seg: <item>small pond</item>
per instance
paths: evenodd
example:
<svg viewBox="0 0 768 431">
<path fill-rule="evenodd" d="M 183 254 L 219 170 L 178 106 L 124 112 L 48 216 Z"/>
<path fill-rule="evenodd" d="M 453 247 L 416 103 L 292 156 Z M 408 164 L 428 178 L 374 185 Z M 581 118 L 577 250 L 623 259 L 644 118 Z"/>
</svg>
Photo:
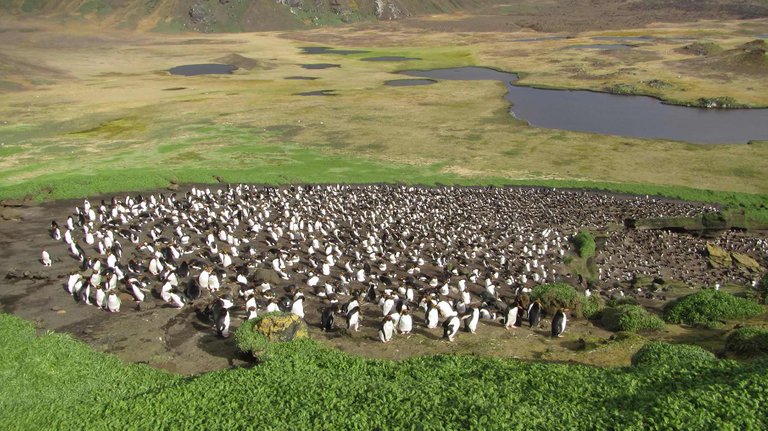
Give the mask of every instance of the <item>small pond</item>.
<svg viewBox="0 0 768 431">
<path fill-rule="evenodd" d="M 304 54 L 309 54 L 313 55 L 318 54 L 330 54 L 345 55 L 362 54 L 367 53 L 370 51 L 360 50 L 352 50 L 336 49 L 329 47 L 300 47 L 300 48 Z"/>
<path fill-rule="evenodd" d="M 289 76 L 284 78 L 284 79 L 289 80 L 315 80 L 319 79 L 318 77 L 302 76 Z"/>
<path fill-rule="evenodd" d="M 336 67 L 337 68 L 341 68 L 340 64 L 320 63 L 316 63 L 314 64 L 302 64 L 301 67 L 305 69 L 316 70 L 332 68 Z"/>
<path fill-rule="evenodd" d="M 402 86 L 410 86 L 429 85 L 437 83 L 437 81 L 432 79 L 399 79 L 397 80 L 391 80 L 385 81 L 384 85 L 397 87 Z"/>
<path fill-rule="evenodd" d="M 295 93 L 292 95 L 303 96 L 337 96 L 337 94 L 335 94 L 335 90 L 318 90 L 314 91 L 304 92 L 299 93 Z"/>
<path fill-rule="evenodd" d="M 582 90 L 562 90 L 540 89 L 512 85 L 518 78 L 516 74 L 479 67 L 461 67 L 420 71 L 416 70 L 400 72 L 408 76 L 439 80 L 491 80 L 504 82 L 508 91 L 505 97 L 512 103 L 511 114 L 537 127 L 597 133 L 601 134 L 683 141 L 704 144 L 727 143 L 745 143 L 751 140 L 768 140 L 768 109 L 703 109 L 663 104 L 658 100 L 651 97 L 615 95 Z"/>
<path fill-rule="evenodd" d="M 169 69 L 168 72 L 173 75 L 190 76 L 213 74 L 232 74 L 237 68 L 236 66 L 227 64 L 218 64 L 214 63 L 212 64 L 194 64 L 178 66 Z"/>
<path fill-rule="evenodd" d="M 377 62 L 375 61 L 386 62 L 394 62 L 405 61 L 422 60 L 419 58 L 413 58 L 398 56 L 381 56 L 377 57 L 362 58 L 361 61 L 370 61 Z"/>
</svg>

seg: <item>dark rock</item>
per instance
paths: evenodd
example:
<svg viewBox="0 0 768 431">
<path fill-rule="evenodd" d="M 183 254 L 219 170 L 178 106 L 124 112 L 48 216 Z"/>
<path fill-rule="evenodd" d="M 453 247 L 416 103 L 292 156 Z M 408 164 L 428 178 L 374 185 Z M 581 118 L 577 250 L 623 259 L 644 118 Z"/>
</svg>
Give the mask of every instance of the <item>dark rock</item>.
<svg viewBox="0 0 768 431">
<path fill-rule="evenodd" d="M 21 278 L 21 276 L 17 271 L 12 269 L 13 270 L 9 270 L 6 275 L 6 279 L 14 280 L 17 279 Z"/>
</svg>

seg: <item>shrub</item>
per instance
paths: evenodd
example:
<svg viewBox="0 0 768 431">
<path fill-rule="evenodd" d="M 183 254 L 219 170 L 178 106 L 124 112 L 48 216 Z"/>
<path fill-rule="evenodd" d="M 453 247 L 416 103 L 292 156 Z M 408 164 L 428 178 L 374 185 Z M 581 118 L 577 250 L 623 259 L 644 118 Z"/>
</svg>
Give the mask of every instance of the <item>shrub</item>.
<svg viewBox="0 0 768 431">
<path fill-rule="evenodd" d="M 662 342 L 650 342 L 644 346 L 633 355 L 631 361 L 633 366 L 642 367 L 671 367 L 682 369 L 690 366 L 704 364 L 708 362 L 716 361 L 715 356 L 710 352 L 698 346 L 681 344 L 670 344 Z"/>
<path fill-rule="evenodd" d="M 763 307 L 752 301 L 743 298 L 739 298 L 725 292 L 713 290 L 702 290 L 702 291 L 682 297 L 670 303 L 665 307 L 664 318 L 667 322 L 692 324 L 705 323 L 726 319 L 733 319 L 754 317 L 763 313 Z"/>
<path fill-rule="evenodd" d="M 602 314 L 601 324 L 607 329 L 613 331 L 623 331 L 636 332 L 642 330 L 650 330 L 657 331 L 663 329 L 665 325 L 663 320 L 657 316 L 649 313 L 643 306 L 627 304 L 605 309 Z"/>
<path fill-rule="evenodd" d="M 589 232 L 582 229 L 578 234 L 574 236 L 573 241 L 577 248 L 577 251 L 580 257 L 587 259 L 594 255 L 596 249 L 596 245 L 594 236 Z"/>
<path fill-rule="evenodd" d="M 605 307 L 605 300 L 598 295 L 592 295 L 586 298 L 585 296 L 585 301 L 583 305 L 583 316 L 588 319 L 594 319 L 599 318 Z"/>
<path fill-rule="evenodd" d="M 727 337 L 725 347 L 726 351 L 736 353 L 741 355 L 750 356 L 764 354 L 768 354 L 768 328 L 744 327 L 734 331 Z"/>
<path fill-rule="evenodd" d="M 540 300 L 546 313 L 552 315 L 559 308 L 567 308 L 571 309 L 572 313 L 578 317 L 583 317 L 592 318 L 601 310 L 604 305 L 604 301 L 594 295 L 588 298 L 573 287 L 567 284 L 560 283 L 554 284 L 545 284 L 537 286 L 533 289 L 530 295 L 532 300 Z"/>
</svg>

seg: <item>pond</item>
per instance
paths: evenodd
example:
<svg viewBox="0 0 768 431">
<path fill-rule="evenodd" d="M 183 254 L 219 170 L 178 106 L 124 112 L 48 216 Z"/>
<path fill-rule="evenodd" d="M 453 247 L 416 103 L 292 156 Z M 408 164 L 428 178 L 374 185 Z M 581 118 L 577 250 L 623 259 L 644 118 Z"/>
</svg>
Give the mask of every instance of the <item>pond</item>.
<svg viewBox="0 0 768 431">
<path fill-rule="evenodd" d="M 294 93 L 293 95 L 302 96 L 338 96 L 335 93 L 336 90 L 330 90 L 327 89 L 323 90 L 318 90 L 298 93 Z"/>
<path fill-rule="evenodd" d="M 384 85 L 391 86 L 410 86 L 429 85 L 437 83 L 437 81 L 432 79 L 400 79 L 396 80 L 391 80 L 385 81 Z"/>
<path fill-rule="evenodd" d="M 211 64 L 194 64 L 178 66 L 169 69 L 168 72 L 173 75 L 190 76 L 213 74 L 232 74 L 237 68 L 236 66 L 227 64 L 219 64 L 213 63 Z"/>
<path fill-rule="evenodd" d="M 310 47 L 300 47 L 303 54 L 309 54 L 313 55 L 318 54 L 330 54 L 345 55 L 362 54 L 367 53 L 370 51 L 362 50 L 354 50 L 336 49 L 329 47 Z"/>
<path fill-rule="evenodd" d="M 669 105 L 650 97 L 617 95 L 581 90 L 562 90 L 540 89 L 512 85 L 518 78 L 516 74 L 479 67 L 462 67 L 445 69 L 401 71 L 406 76 L 439 80 L 490 80 L 504 82 L 508 91 L 505 97 L 512 103 L 511 114 L 535 127 L 547 128 L 644 138 L 675 140 L 701 144 L 746 143 L 751 140 L 768 140 L 768 109 L 706 109 Z"/>
<path fill-rule="evenodd" d="M 326 69 L 331 68 L 339 68 L 342 66 L 339 64 L 321 63 L 317 63 L 315 64 L 301 64 L 301 67 L 305 69 L 314 70 Z"/>
</svg>

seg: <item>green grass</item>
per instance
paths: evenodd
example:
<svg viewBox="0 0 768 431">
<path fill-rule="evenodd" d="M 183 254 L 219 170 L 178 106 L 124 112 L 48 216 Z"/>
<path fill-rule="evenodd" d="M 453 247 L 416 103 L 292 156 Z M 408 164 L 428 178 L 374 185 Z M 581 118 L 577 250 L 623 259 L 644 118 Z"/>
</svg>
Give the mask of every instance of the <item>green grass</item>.
<svg viewBox="0 0 768 431">
<path fill-rule="evenodd" d="M 768 361 L 757 361 L 746 364 L 696 355 L 682 367 L 679 352 L 687 346 L 671 346 L 672 354 L 647 355 L 634 367 L 606 368 L 453 355 L 420 357 L 398 362 L 357 358 L 308 340 L 272 345 L 260 364 L 250 369 L 223 370 L 183 379 L 142 365 L 125 365 L 112 356 L 95 352 L 66 336 L 48 333 L 38 337 L 30 324 L 12 316 L 0 315 L 0 340 L 5 352 L 0 358 L 0 373 L 4 386 L 0 394 L 0 417 L 5 429 L 250 429 L 401 429 L 615 429 L 764 429 L 768 424 Z"/>
</svg>

